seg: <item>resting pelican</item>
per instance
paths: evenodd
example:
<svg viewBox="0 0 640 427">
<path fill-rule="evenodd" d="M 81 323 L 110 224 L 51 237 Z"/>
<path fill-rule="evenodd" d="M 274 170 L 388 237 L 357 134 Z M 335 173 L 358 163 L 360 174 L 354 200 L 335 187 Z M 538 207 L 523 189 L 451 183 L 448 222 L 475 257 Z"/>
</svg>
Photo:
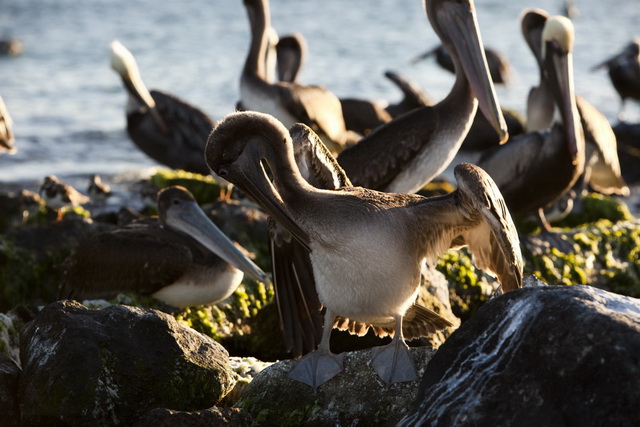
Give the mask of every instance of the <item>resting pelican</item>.
<svg viewBox="0 0 640 427">
<path fill-rule="evenodd" d="M 619 118 L 621 121 L 625 119 L 624 109 L 626 100 L 629 99 L 640 101 L 640 38 L 635 38 L 619 53 L 592 68 L 592 72 L 606 67 L 611 81 L 621 100 L 619 114 Z"/>
<path fill-rule="evenodd" d="M 511 67 L 506 57 L 493 49 L 488 48 L 484 50 L 492 79 L 494 83 L 499 84 L 508 85 L 511 80 Z M 426 52 L 415 57 L 411 62 L 415 64 L 435 54 L 437 64 L 444 69 L 453 73 L 456 71 L 450 53 L 444 45 L 439 45 L 434 48 Z"/>
<path fill-rule="evenodd" d="M 134 144 L 147 155 L 156 161 L 171 168 L 207 175 L 210 173 L 203 159 L 203 153 L 208 135 L 215 124 L 205 113 L 175 96 L 155 90 L 150 92 L 143 83 L 135 58 L 127 48 L 118 41 L 112 41 L 111 46 L 111 66 L 119 74 L 128 93 L 127 114 L 127 131 Z"/>
<path fill-rule="evenodd" d="M 359 140 L 359 135 L 349 131 L 345 127 L 340 101 L 334 94 L 319 86 L 310 86 L 287 82 L 268 82 L 265 68 L 268 44 L 268 30 L 270 26 L 270 14 L 268 0 L 244 0 L 251 27 L 251 43 L 240 80 L 241 105 L 242 109 L 260 111 L 274 115 L 289 126 L 299 122 L 307 124 L 320 134 L 327 145 L 334 151 L 338 152 L 346 146 Z"/>
<path fill-rule="evenodd" d="M 575 100 L 585 138 L 585 167 L 583 175 L 577 183 L 576 193 L 579 194 L 587 183 L 595 190 L 604 194 L 628 196 L 629 190 L 622 176 L 617 151 L 617 140 L 608 120 L 591 104 L 577 94 Z M 527 130 L 534 131 L 548 129 L 552 124 L 555 106 L 551 85 L 543 67 L 542 48 L 542 33 L 549 16 L 545 11 L 538 9 L 531 9 L 524 12 L 522 16 L 521 25 L 523 35 L 535 57 L 540 69 L 540 81 L 538 85 L 530 90 L 527 102 Z"/>
<path fill-rule="evenodd" d="M 88 299 L 112 297 L 121 292 L 134 292 L 151 295 L 169 305 L 181 308 L 197 305 L 210 304 L 223 300 L 234 292 L 245 274 L 258 281 L 269 282 L 267 275 L 238 249 L 211 221 L 200 208 L 191 194 L 183 187 L 174 186 L 161 190 L 158 194 L 158 217 L 142 219 L 112 230 L 93 235 L 81 242 L 65 262 L 65 277 L 60 292 L 60 298 Z"/>
<path fill-rule="evenodd" d="M 457 168 L 458 190 L 446 196 L 435 198 L 426 198 L 416 195 L 380 192 L 359 187 L 346 187 L 339 191 L 323 190 L 310 185 L 302 176 L 295 160 L 291 136 L 283 125 L 271 116 L 254 112 L 229 114 L 210 135 L 205 154 L 207 163 L 213 171 L 238 186 L 290 232 L 309 250 L 319 298 L 326 310 L 322 338 L 318 349 L 302 358 L 290 373 L 291 377 L 316 387 L 342 371 L 342 358 L 329 351 L 329 335 L 337 317 L 396 331 L 391 344 L 372 350 L 372 366 L 386 382 L 410 381 L 416 378 L 415 369 L 403 337 L 403 317 L 410 311 L 429 333 L 447 326 L 449 322 L 429 310 L 414 305 L 420 281 L 421 265 L 424 259 L 432 263 L 453 244 L 467 244 L 476 258 L 477 265 L 496 274 L 505 290 L 521 287 L 522 265 L 517 233 L 499 191 L 487 174 L 473 165 L 463 164 Z M 269 179 L 263 167 L 264 161 L 274 180 Z"/>
<path fill-rule="evenodd" d="M 12 120 L 3 101 L 2 97 L 0 97 L 0 150 L 3 150 L 11 154 L 15 152 L 14 137 L 12 126 Z"/>
<path fill-rule="evenodd" d="M 480 37 L 471 2 L 456 5 L 451 0 L 425 2 L 425 9 L 431 18 L 432 24 L 444 42 L 451 46 L 458 68 L 456 82 L 448 97 L 435 106 L 426 106 L 406 114 L 379 128 L 361 140 L 357 145 L 342 152 L 338 157 L 339 165 L 347 167 L 347 175 L 355 185 L 382 191 L 403 192 L 416 192 L 444 169 L 453 157 L 463 140 L 479 104 L 497 131 L 506 138 L 505 127 L 482 53 Z M 277 294 L 282 294 L 279 304 L 284 331 L 286 347 L 295 357 L 316 349 L 322 326 L 317 322 L 320 305 L 315 292 L 314 278 L 308 259 L 308 250 L 297 242 L 284 230 L 272 227 L 271 236 L 274 271 L 279 271 L 274 280 Z M 303 176 L 315 186 L 314 175 L 329 162 L 325 160 L 313 161 L 316 156 L 309 156 L 299 168 L 306 171 Z M 329 177 L 321 188 L 335 190 L 343 180 Z M 459 32 L 459 27 L 467 29 Z"/>
<path fill-rule="evenodd" d="M 572 188 L 584 170 L 585 158 L 585 146 L 583 132 L 579 120 L 573 88 L 572 53 L 574 37 L 573 25 L 569 19 L 561 16 L 555 16 L 547 20 L 542 35 L 542 60 L 544 72 L 556 105 L 560 114 L 560 121 L 555 122 L 550 129 L 517 136 L 506 144 L 487 151 L 477 164 L 489 173 L 498 186 L 512 214 L 536 211 L 544 232 L 550 231 L 550 227 L 544 215 L 543 209 L 559 199 Z"/>
</svg>

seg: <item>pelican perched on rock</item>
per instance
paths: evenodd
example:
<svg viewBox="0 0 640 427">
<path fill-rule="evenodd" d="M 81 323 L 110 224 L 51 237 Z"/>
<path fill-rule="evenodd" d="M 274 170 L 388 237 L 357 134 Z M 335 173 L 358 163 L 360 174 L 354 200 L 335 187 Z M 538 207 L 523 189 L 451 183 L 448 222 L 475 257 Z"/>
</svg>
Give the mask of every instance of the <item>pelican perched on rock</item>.
<svg viewBox="0 0 640 427">
<path fill-rule="evenodd" d="M 0 149 L 7 152 L 11 154 L 15 152 L 14 137 L 12 126 L 13 124 L 3 100 L 0 96 Z"/>
<path fill-rule="evenodd" d="M 228 115 L 210 135 L 206 150 L 206 161 L 213 171 L 236 185 L 259 204 L 309 250 L 319 298 L 326 311 L 320 348 L 301 359 L 289 376 L 316 387 L 342 371 L 342 358 L 329 351 L 330 330 L 338 317 L 384 329 L 396 331 L 390 345 L 375 348 L 372 352 L 372 366 L 386 382 L 410 381 L 416 379 L 416 371 L 403 338 L 405 317 L 420 326 L 419 335 L 443 328 L 451 324 L 435 313 L 414 304 L 420 281 L 421 265 L 424 259 L 432 263 L 453 245 L 469 245 L 478 266 L 496 274 L 506 291 L 521 287 L 522 265 L 517 234 L 500 193 L 488 175 L 474 165 L 462 164 L 457 169 L 458 190 L 444 197 L 426 198 L 416 195 L 380 192 L 359 187 L 346 187 L 338 191 L 318 189 L 304 180 L 296 163 L 291 136 L 282 124 L 271 116 L 253 111 Z M 273 181 L 266 174 L 263 162 L 270 171 Z"/>
<path fill-rule="evenodd" d="M 207 175 L 210 173 L 203 159 L 203 151 L 209 133 L 215 125 L 214 121 L 199 109 L 172 95 L 157 90 L 149 91 L 142 80 L 136 60 L 129 50 L 120 41 L 113 41 L 111 45 L 111 66 L 120 76 L 128 94 L 127 113 L 127 131 L 134 144 L 147 155 L 156 161 L 171 168 Z"/>
<path fill-rule="evenodd" d="M 181 308 L 195 305 L 210 304 L 223 300 L 234 292 L 245 274 L 258 281 L 269 282 L 268 276 L 216 227 L 200 208 L 191 194 L 182 187 L 175 186 L 161 190 L 158 194 L 158 217 L 142 219 L 112 230 L 93 235 L 81 242 L 65 262 L 65 277 L 60 292 L 60 298 L 88 299 L 112 297 L 122 292 L 133 292 L 150 295 L 172 306 Z"/>
<path fill-rule="evenodd" d="M 435 30 L 454 53 L 458 70 L 455 84 L 447 98 L 434 106 L 424 106 L 401 116 L 364 137 L 357 145 L 342 152 L 337 159 L 353 184 L 375 190 L 408 193 L 418 191 L 442 171 L 454 156 L 466 134 L 479 104 L 483 114 L 487 115 L 494 128 L 506 139 L 505 127 L 485 62 L 472 3 L 468 2 L 458 5 L 451 1 L 426 1 L 425 7 Z M 279 270 L 274 280 L 276 291 L 284 294 L 280 305 L 287 349 L 297 356 L 315 350 L 322 326 L 317 322 L 320 305 L 315 293 L 314 278 L 309 264 L 308 249 L 292 238 L 287 231 L 273 226 L 271 231 L 273 270 Z M 330 162 L 311 156 L 299 156 L 298 164 L 307 180 L 313 185 L 332 190 L 341 188 L 345 179 L 329 176 L 319 183 L 314 176 Z M 288 301 L 304 301 L 294 308 Z M 458 32 L 456 25 L 467 29 Z"/>
<path fill-rule="evenodd" d="M 619 114 L 619 118 L 623 121 L 625 103 L 627 99 L 632 99 L 636 101 L 640 101 L 640 38 L 635 38 L 619 53 L 592 68 L 593 72 L 602 68 L 607 68 L 610 79 L 621 100 Z"/>
<path fill-rule="evenodd" d="M 268 33 L 270 26 L 270 14 L 268 0 L 244 0 L 251 28 L 251 43 L 240 80 L 241 105 L 243 109 L 259 111 L 274 115 L 289 126 L 299 122 L 306 124 L 318 132 L 325 142 L 332 150 L 337 152 L 358 140 L 361 136 L 346 130 L 339 99 L 332 93 L 320 86 L 310 86 L 287 82 L 279 82 L 273 83 L 268 81 L 265 68 L 268 44 Z"/>
<path fill-rule="evenodd" d="M 493 49 L 489 48 L 484 49 L 485 54 L 493 82 L 499 84 L 508 85 L 512 79 L 512 73 L 510 64 L 506 57 Z M 439 66 L 448 71 L 455 73 L 455 68 L 450 53 L 444 45 L 439 45 L 434 48 L 426 52 L 415 57 L 412 61 L 414 64 L 434 55 Z"/>
<path fill-rule="evenodd" d="M 572 188 L 585 169 L 585 142 L 577 110 L 573 86 L 572 55 L 574 36 L 573 26 L 570 20 L 561 16 L 555 16 L 546 21 L 542 35 L 542 66 L 560 117 L 549 129 L 520 135 L 512 139 L 508 143 L 485 152 L 477 164 L 491 175 L 501 192 L 511 213 L 521 213 L 536 212 L 544 231 L 549 231 L 550 227 L 544 215 L 543 209 L 557 201 Z"/>
<path fill-rule="evenodd" d="M 575 98 L 577 110 L 585 139 L 585 167 L 583 175 L 577 184 L 576 194 L 582 192 L 584 186 L 588 184 L 595 190 L 604 194 L 629 196 L 629 189 L 623 179 L 617 152 L 617 140 L 608 120 L 591 104 L 577 94 Z M 552 86 L 543 65 L 542 50 L 542 33 L 549 16 L 545 11 L 538 9 L 532 9 L 524 12 L 521 21 L 521 28 L 524 37 L 535 57 L 540 69 L 540 81 L 538 85 L 530 90 L 527 102 L 527 131 L 537 131 L 547 129 L 551 126 L 556 108 L 552 91 Z"/>
</svg>

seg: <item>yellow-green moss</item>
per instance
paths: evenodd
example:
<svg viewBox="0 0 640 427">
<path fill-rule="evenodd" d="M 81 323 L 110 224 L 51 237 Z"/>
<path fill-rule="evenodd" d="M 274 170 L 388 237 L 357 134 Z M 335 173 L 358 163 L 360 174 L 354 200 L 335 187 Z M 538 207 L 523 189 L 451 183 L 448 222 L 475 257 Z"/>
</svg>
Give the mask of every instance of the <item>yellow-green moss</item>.
<svg viewBox="0 0 640 427">
<path fill-rule="evenodd" d="M 160 189 L 171 186 L 178 185 L 185 187 L 191 192 L 198 203 L 201 204 L 207 203 L 219 197 L 221 187 L 212 175 L 207 176 L 179 170 L 162 169 L 150 177 L 150 182 Z"/>
<path fill-rule="evenodd" d="M 277 313 L 273 312 L 265 313 L 264 309 L 274 298 L 274 287 L 246 278 L 231 297 L 213 306 L 201 306 L 184 309 L 175 315 L 176 319 L 181 323 L 192 328 L 222 343 L 234 355 L 243 355 L 261 354 L 264 360 L 272 360 L 276 353 L 281 354 L 283 349 L 279 348 L 274 349 L 270 347 L 279 347 L 277 340 L 281 334 L 278 327 Z"/>
<path fill-rule="evenodd" d="M 491 294 L 493 289 L 489 282 L 493 281 L 483 272 L 475 267 L 472 262 L 472 258 L 467 249 L 462 249 L 449 251 L 440 258 L 436 266 L 439 271 L 444 274 L 450 284 L 449 288 L 451 307 L 454 314 L 463 320 L 465 320 L 481 306 Z"/>
<path fill-rule="evenodd" d="M 598 221 L 602 219 L 607 219 L 612 222 L 627 221 L 633 220 L 633 216 L 624 202 L 617 198 L 595 193 L 590 193 L 581 198 L 582 208 L 579 213 L 571 213 L 564 219 L 553 224 L 554 226 L 564 228 L 573 228 L 581 225 Z"/>
<path fill-rule="evenodd" d="M 565 235 L 574 248 L 574 252 L 566 254 L 553 248 L 550 253 L 530 256 L 525 261 L 525 274 L 534 274 L 547 283 L 560 285 L 587 284 L 625 295 L 636 297 L 640 296 L 640 223 L 636 221 L 626 221 L 614 223 L 608 220 L 601 220 L 591 225 L 565 231 Z"/>
</svg>

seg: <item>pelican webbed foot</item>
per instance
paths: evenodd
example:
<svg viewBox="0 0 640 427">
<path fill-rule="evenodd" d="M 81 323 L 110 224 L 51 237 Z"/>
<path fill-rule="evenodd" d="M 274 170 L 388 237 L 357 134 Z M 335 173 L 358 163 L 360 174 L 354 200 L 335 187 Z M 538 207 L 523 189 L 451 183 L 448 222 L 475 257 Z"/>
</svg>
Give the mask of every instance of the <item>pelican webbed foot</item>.
<svg viewBox="0 0 640 427">
<path fill-rule="evenodd" d="M 314 389 L 326 382 L 338 374 L 343 371 L 343 354 L 334 354 L 321 347 L 316 350 L 302 357 L 291 370 L 288 376 L 289 378 L 312 386 Z"/>
<path fill-rule="evenodd" d="M 304 355 L 290 371 L 288 377 L 291 379 L 310 385 L 315 389 L 335 376 L 343 371 L 343 354 L 335 354 L 331 352 L 329 342 L 333 323 L 336 317 L 334 313 L 326 309 L 321 341 L 316 351 Z"/>
<path fill-rule="evenodd" d="M 402 329 L 403 316 L 395 315 L 395 333 L 393 339 L 388 345 L 372 348 L 372 357 L 370 363 L 382 380 L 389 384 L 397 382 L 402 382 L 413 381 L 417 379 L 417 371 L 409 349 L 404 340 Z"/>
<path fill-rule="evenodd" d="M 402 339 L 393 339 L 389 344 L 373 348 L 370 364 L 375 370 L 382 380 L 389 384 L 399 382 L 413 381 L 417 379 L 417 371 L 412 357 L 408 347 Z"/>
</svg>

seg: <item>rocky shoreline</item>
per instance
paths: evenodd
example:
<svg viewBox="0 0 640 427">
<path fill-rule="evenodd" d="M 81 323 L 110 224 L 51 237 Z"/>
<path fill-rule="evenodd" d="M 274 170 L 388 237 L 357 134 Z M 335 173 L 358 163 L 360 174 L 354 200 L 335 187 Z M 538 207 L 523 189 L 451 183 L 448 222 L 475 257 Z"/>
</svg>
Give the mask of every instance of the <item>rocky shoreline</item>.
<svg viewBox="0 0 640 427">
<path fill-rule="evenodd" d="M 68 211 L 60 222 L 40 203 L 29 209 L 20 198 L 20 189 L 37 190 L 38 183 L 0 183 L 0 382 L 1 426 L 62 425 L 374 425 L 555 425 L 562 419 L 588 426 L 639 424 L 640 374 L 636 359 L 640 345 L 640 259 L 639 183 L 632 184 L 632 198 L 623 200 L 591 194 L 582 200 L 583 211 L 560 224 L 563 237 L 575 248 L 573 253 L 524 251 L 527 288 L 494 298 L 495 280 L 473 268 L 467 251 L 451 251 L 432 269 L 421 291 L 422 302 L 460 326 L 409 344 L 421 379 L 410 383 L 384 384 L 369 366 L 370 348 L 386 341 L 370 336 L 356 338 L 334 330 L 332 350 L 345 353 L 345 371 L 316 390 L 286 377 L 295 361 L 284 351 L 271 287 L 246 278 L 233 296 L 217 304 L 180 310 L 165 306 L 147 296 L 127 294 L 108 301 L 56 301 L 65 258 L 82 237 L 117 226 L 120 208 L 129 207 L 148 215 L 155 212 L 146 195 L 152 190 L 178 184 L 186 186 L 223 231 L 254 254 L 257 265 L 270 272 L 266 216 L 239 194 L 231 203 L 215 201 L 220 187 L 209 177 L 154 169 L 137 176 L 104 177 L 115 193 L 108 202 Z"/>
</svg>

